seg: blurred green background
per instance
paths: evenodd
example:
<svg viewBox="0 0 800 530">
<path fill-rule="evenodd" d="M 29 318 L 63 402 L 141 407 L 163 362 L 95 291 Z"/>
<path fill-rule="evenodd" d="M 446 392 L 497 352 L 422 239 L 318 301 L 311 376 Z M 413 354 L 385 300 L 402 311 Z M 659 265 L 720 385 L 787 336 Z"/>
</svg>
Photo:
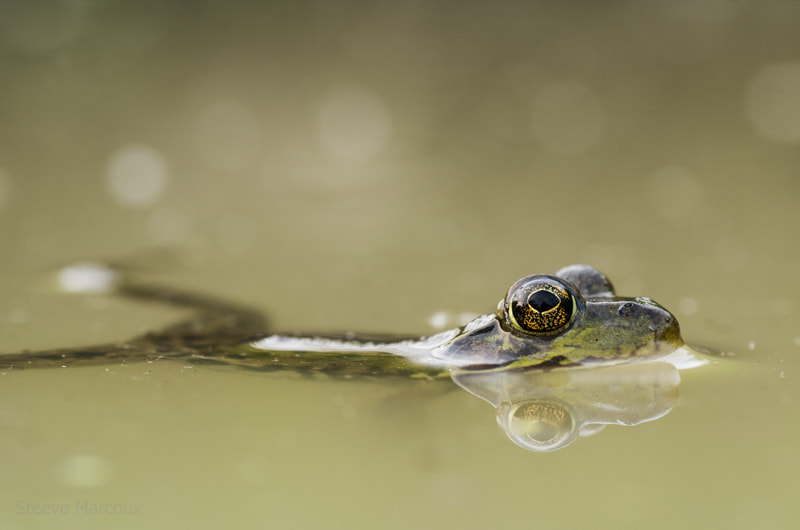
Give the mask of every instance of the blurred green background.
<svg viewBox="0 0 800 530">
<path fill-rule="evenodd" d="M 465 458 L 444 460 L 422 497 L 367 487 L 377 480 L 397 484 L 425 482 L 414 465 L 377 471 L 392 446 L 356 445 L 347 466 L 336 466 L 315 447 L 284 446 L 282 481 L 311 466 L 334 485 L 340 479 L 362 484 L 332 492 L 316 524 L 346 527 L 377 523 L 389 512 L 398 527 L 438 520 L 445 505 L 463 525 L 536 521 L 598 527 L 704 527 L 717 522 L 729 528 L 786 527 L 795 516 L 797 419 L 800 288 L 797 272 L 800 179 L 800 3 L 779 1 L 549 2 L 245 1 L 0 0 L 0 352 L 111 341 L 157 326 L 179 314 L 107 299 L 67 298 L 50 290 L 46 273 L 68 262 L 86 258 L 120 260 L 143 268 L 147 277 L 249 303 L 268 312 L 276 329 L 428 333 L 432 313 L 490 312 L 511 282 L 524 275 L 585 261 L 609 274 L 621 294 L 653 297 L 678 315 L 687 341 L 737 355 L 684 383 L 682 408 L 657 425 L 609 431 L 554 456 L 528 455 L 499 437 L 462 440 L 437 440 L 411 420 L 408 427 L 420 440 Z M 33 408 L 12 423 L 21 406 L 89 389 L 103 371 L 26 375 L 6 385 L 4 422 L 10 459 L 21 430 L 35 429 L 33 450 L 7 477 L 0 498 L 0 521 L 15 529 L 63 524 L 64 520 L 14 518 L 14 485 L 28 477 L 24 498 L 49 502 L 35 485 L 49 481 L 59 450 L 113 455 L 118 438 L 91 437 L 76 423 L 64 447 Z M 150 500 L 150 526 L 169 520 L 216 521 L 186 499 L 260 498 L 251 481 L 217 492 L 176 472 L 170 493 L 188 504 Z M 189 396 L 211 385 L 251 386 L 250 407 L 278 386 L 312 414 L 316 403 L 340 399 L 341 387 L 299 386 L 211 373 L 181 382 Z M 306 502 L 290 487 L 271 510 L 247 521 L 289 523 Z M 86 400 L 156 405 L 147 379 L 121 398 L 111 383 Z M 184 429 L 164 419 L 176 440 L 202 430 L 204 415 L 177 397 L 166 406 L 197 420 Z M 120 503 L 148 484 L 134 466 L 121 480 L 129 489 L 108 493 Z M 132 444 L 153 442 L 165 426 L 142 417 Z M 632 509 L 623 499 L 643 490 L 665 503 Z M 493 436 L 490 410 L 477 402 L 470 413 Z M 228 443 L 220 433 L 206 441 L 209 459 Z M 229 509 L 219 519 L 245 527 L 242 509 Z M 506 487 L 515 493 L 500 511 L 490 508 Z M 232 401 L 218 421 L 251 409 Z M 358 420 L 365 433 L 381 428 L 366 414 Z M 351 390 L 369 402 L 380 386 Z M 356 497 L 368 500 L 376 515 L 366 517 Z M 715 514 L 690 505 L 703 496 Z M 152 460 L 169 469 L 174 452 Z M 739 484 L 760 487 L 761 494 L 740 492 Z M 602 479 L 633 464 L 639 471 Z M 449 411 L 472 401 L 465 395 Z M 140 526 L 136 518 L 114 524 Z"/>
</svg>

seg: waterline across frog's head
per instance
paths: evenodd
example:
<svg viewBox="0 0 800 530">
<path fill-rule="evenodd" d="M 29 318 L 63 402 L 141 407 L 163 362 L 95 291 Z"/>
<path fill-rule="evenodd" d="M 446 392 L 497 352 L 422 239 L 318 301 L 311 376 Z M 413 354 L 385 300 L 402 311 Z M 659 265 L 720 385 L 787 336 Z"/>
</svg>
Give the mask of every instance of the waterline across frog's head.
<svg viewBox="0 0 800 530">
<path fill-rule="evenodd" d="M 554 275 L 532 275 L 515 282 L 499 305 L 496 318 L 482 322 L 479 326 L 465 328 L 464 333 L 451 343 L 448 354 L 453 364 L 469 369 L 489 369 L 500 366 L 526 367 L 531 366 L 558 366 L 623 362 L 669 353 L 683 345 L 677 320 L 671 313 L 650 299 L 617 297 L 611 283 L 602 273 L 587 265 L 573 265 L 560 270 Z"/>
</svg>

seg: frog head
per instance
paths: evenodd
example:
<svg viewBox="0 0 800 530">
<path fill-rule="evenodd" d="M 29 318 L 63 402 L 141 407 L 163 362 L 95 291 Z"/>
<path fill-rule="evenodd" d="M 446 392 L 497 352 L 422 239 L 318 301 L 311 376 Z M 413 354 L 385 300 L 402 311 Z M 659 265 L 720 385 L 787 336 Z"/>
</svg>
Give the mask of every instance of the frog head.
<svg viewBox="0 0 800 530">
<path fill-rule="evenodd" d="M 573 265 L 562 269 L 554 275 L 540 274 L 524 277 L 513 284 L 499 304 L 496 316 L 465 326 L 464 332 L 451 343 L 447 353 L 453 365 L 473 369 L 491 369 L 499 367 L 560 366 L 591 364 L 609 364 L 669 353 L 683 345 L 677 320 L 669 311 L 650 299 L 618 297 L 607 277 L 592 267 L 585 265 Z"/>
</svg>

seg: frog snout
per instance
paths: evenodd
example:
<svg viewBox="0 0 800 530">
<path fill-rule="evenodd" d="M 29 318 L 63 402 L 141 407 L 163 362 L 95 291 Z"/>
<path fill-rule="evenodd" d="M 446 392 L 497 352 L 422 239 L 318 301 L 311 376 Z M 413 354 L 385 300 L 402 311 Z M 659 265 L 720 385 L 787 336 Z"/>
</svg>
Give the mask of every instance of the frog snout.
<svg viewBox="0 0 800 530">
<path fill-rule="evenodd" d="M 668 342 L 681 343 L 683 342 L 681 336 L 679 324 L 676 318 L 664 309 L 666 314 L 662 317 L 660 325 L 656 325 L 654 330 L 656 334 L 656 339 Z"/>
<path fill-rule="evenodd" d="M 659 306 L 652 308 L 651 322 L 649 328 L 654 334 L 656 340 L 673 343 L 682 343 L 679 324 L 676 318 L 667 310 Z"/>
<path fill-rule="evenodd" d="M 634 319 L 644 325 L 646 324 L 647 328 L 654 336 L 655 340 L 673 343 L 681 343 L 680 327 L 676 318 L 668 311 L 656 303 L 648 299 L 638 299 L 634 301 L 628 301 L 620 305 L 617 310 L 618 316 L 627 319 Z"/>
</svg>

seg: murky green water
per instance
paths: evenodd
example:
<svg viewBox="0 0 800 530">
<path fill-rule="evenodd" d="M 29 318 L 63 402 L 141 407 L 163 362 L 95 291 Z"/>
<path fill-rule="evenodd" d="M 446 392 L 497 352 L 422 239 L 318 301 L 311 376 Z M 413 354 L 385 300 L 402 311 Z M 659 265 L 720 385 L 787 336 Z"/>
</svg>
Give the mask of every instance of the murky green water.
<svg viewBox="0 0 800 530">
<path fill-rule="evenodd" d="M 497 428 L 492 407 L 461 390 L 417 382 L 316 381 L 165 364 L 16 372 L 0 376 L 0 528 L 435 527 L 792 528 L 798 512 L 797 404 L 800 399 L 800 281 L 797 274 L 800 141 L 800 9 L 787 2 L 616 3 L 611 9 L 587 2 L 552 8 L 511 2 L 497 4 L 323 3 L 192 2 L 16 2 L 0 2 L 0 253 L 0 352 L 115 341 L 180 317 L 180 312 L 101 297 L 66 296 L 52 289 L 50 272 L 73 259 L 129 259 L 149 278 L 255 305 L 268 312 L 276 329 L 428 333 L 431 315 L 490 312 L 511 282 L 524 275 L 587 261 L 609 274 L 622 294 L 651 296 L 678 314 L 686 340 L 730 353 L 712 365 L 683 373 L 678 404 L 665 418 L 633 427 L 610 427 L 559 452 L 535 455 L 516 447 Z M 117 513 L 90 513 L 110 504 Z"/>
</svg>

